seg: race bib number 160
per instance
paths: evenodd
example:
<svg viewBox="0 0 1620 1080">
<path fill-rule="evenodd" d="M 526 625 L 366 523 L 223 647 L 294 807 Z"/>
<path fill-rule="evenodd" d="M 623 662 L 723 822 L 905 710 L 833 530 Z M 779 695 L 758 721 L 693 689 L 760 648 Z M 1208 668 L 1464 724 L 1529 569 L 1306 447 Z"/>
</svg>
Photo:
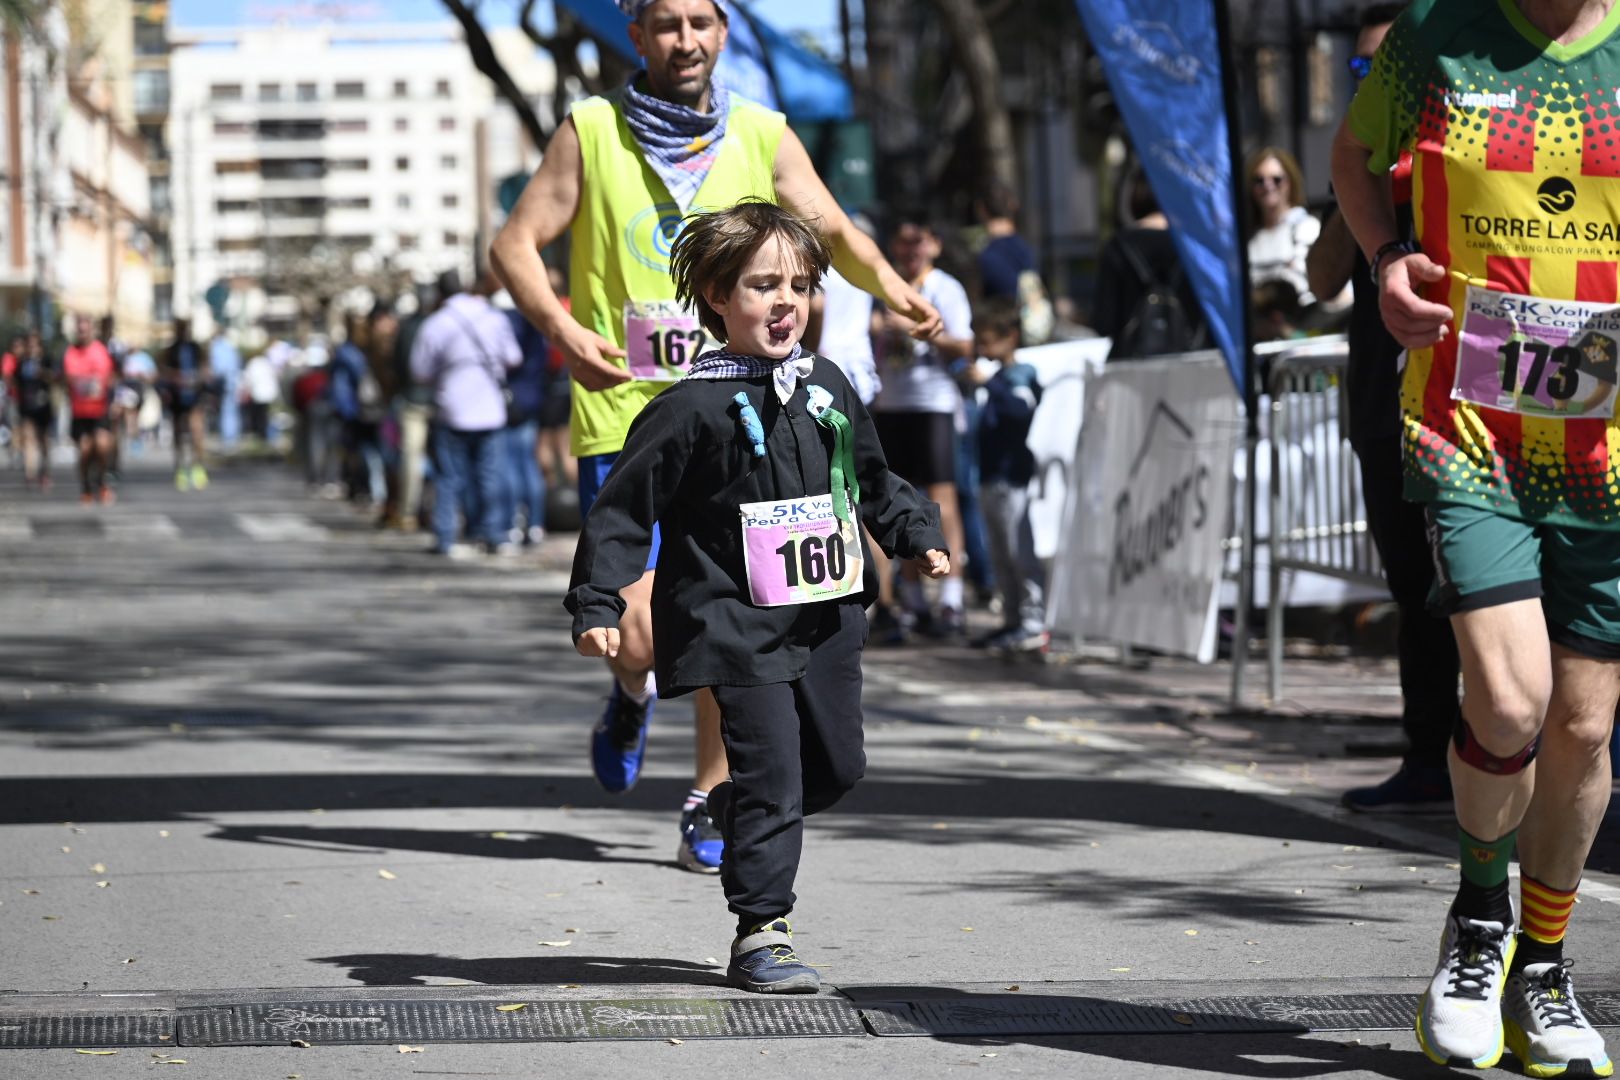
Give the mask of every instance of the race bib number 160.
<svg viewBox="0 0 1620 1080">
<path fill-rule="evenodd" d="M 690 310 L 673 301 L 627 301 L 624 306 L 625 345 L 629 371 L 637 380 L 672 381 L 682 377 L 692 361 L 702 352 L 712 347 L 712 342 Z"/>
<path fill-rule="evenodd" d="M 1551 300 L 1469 286 L 1459 340 L 1456 374 L 1451 397 L 1494 409 L 1545 419 L 1613 418 L 1620 371 L 1620 309 L 1612 304 Z"/>
<path fill-rule="evenodd" d="M 864 565 L 859 535 L 852 524 L 837 520 L 831 494 L 744 504 L 739 507 L 750 598 L 759 607 L 798 605 L 840 598 L 854 592 L 861 584 Z"/>
</svg>

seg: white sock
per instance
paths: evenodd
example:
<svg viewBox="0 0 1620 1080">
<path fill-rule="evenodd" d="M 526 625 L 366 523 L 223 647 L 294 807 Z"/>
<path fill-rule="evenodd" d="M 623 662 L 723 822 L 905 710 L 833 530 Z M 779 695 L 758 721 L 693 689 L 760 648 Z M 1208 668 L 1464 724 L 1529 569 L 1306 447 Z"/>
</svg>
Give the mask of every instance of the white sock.
<svg viewBox="0 0 1620 1080">
<path fill-rule="evenodd" d="M 699 806 L 706 805 L 708 792 L 694 788 L 690 790 L 683 806 L 683 812 L 691 810 Z"/>
<path fill-rule="evenodd" d="M 955 574 L 946 578 L 941 582 L 940 599 L 941 607 L 959 612 L 963 610 L 964 604 L 964 586 L 962 577 Z"/>
<path fill-rule="evenodd" d="M 655 676 L 652 672 L 648 672 L 642 690 L 638 693 L 624 689 L 621 682 L 621 690 L 632 700 L 639 704 L 644 704 L 656 698 L 656 681 Z"/>
</svg>

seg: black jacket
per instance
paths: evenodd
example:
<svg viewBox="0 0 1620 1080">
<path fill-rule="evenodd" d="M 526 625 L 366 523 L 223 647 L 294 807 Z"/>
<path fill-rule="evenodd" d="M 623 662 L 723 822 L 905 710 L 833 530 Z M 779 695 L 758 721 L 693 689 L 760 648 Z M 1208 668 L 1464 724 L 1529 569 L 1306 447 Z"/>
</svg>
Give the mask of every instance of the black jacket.
<svg viewBox="0 0 1620 1080">
<path fill-rule="evenodd" d="M 912 559 L 931 549 L 946 550 L 937 507 L 889 470 L 867 410 L 837 365 L 821 357 L 785 407 L 778 402 L 769 378 L 680 381 L 651 401 L 632 424 L 623 450 L 584 523 L 565 606 L 573 614 L 575 639 L 591 628 L 616 626 L 625 606 L 618 591 L 643 575 L 654 523 L 662 530 L 659 560 L 651 604 L 659 694 L 671 696 L 707 686 L 757 686 L 794 680 L 804 675 L 811 650 L 839 630 L 838 604 L 870 602 L 866 595 L 796 606 L 760 608 L 749 599 L 738 507 L 744 503 L 828 494 L 833 433 L 808 415 L 806 381 L 830 391 L 833 407 L 850 419 L 861 495 L 860 516 L 873 537 L 890 555 Z M 746 392 L 764 427 L 767 456 L 754 458 L 731 399 L 740 391 Z"/>
</svg>

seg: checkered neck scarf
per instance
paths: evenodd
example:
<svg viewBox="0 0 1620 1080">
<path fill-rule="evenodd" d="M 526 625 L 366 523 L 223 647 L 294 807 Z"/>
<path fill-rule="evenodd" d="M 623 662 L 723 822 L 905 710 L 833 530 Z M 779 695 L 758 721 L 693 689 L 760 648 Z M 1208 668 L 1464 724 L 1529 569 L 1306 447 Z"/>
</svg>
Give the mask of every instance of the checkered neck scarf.
<svg viewBox="0 0 1620 1080">
<path fill-rule="evenodd" d="M 791 354 L 779 361 L 720 350 L 703 354 L 691 364 L 685 377 L 712 380 L 741 379 L 767 376 L 772 376 L 776 396 L 784 405 L 792 396 L 800 379 L 809 377 L 813 370 L 814 356 L 804 352 L 801 345 L 796 344 Z"/>
<path fill-rule="evenodd" d="M 626 122 L 649 163 L 662 180 L 683 214 L 687 213 L 716 158 L 726 131 L 730 100 L 728 91 L 721 85 L 711 82 L 709 112 L 705 113 L 638 91 L 637 82 L 645 76 L 637 73 L 623 89 L 622 106 Z"/>
</svg>

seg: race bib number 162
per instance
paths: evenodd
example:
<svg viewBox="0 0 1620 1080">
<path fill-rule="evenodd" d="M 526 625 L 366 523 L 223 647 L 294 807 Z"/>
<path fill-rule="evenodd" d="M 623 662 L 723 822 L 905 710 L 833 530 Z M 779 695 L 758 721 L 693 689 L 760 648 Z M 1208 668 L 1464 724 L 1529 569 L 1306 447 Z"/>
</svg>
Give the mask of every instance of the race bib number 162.
<svg viewBox="0 0 1620 1080">
<path fill-rule="evenodd" d="M 1456 374 L 1451 397 L 1494 409 L 1545 419 L 1613 418 L 1620 371 L 1620 307 L 1611 304 L 1552 300 L 1469 286 L 1459 341 Z"/>
<path fill-rule="evenodd" d="M 636 379 L 666 381 L 681 379 L 693 359 L 713 345 L 698 320 L 690 310 L 673 301 L 627 301 L 624 306 L 625 346 L 629 371 Z"/>
</svg>

